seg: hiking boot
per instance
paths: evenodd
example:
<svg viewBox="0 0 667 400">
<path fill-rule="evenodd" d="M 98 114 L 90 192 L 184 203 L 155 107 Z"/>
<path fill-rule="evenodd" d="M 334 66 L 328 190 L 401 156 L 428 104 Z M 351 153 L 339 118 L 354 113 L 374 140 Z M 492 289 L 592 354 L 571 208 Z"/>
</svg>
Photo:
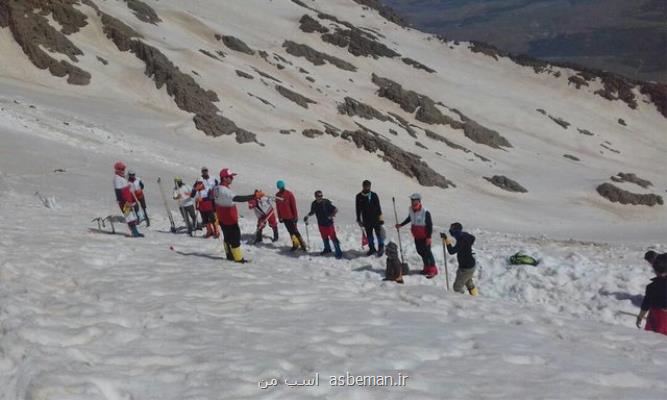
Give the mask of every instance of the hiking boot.
<svg viewBox="0 0 667 400">
<path fill-rule="evenodd" d="M 376 249 L 374 247 L 370 247 L 366 254 L 366 256 L 372 256 L 370 255 L 376 254 Z"/>
<path fill-rule="evenodd" d="M 275 242 L 279 239 L 278 228 L 276 227 L 275 227 L 271 229 L 273 229 L 273 236 L 272 241 Z"/>
<path fill-rule="evenodd" d="M 468 289 L 470 295 L 473 296 L 478 296 L 479 293 L 477 288 L 476 287 L 472 287 L 474 288 Z"/>
<path fill-rule="evenodd" d="M 377 257 L 382 257 L 384 254 L 384 246 L 382 245 L 380 245 L 376 254 Z"/>
<path fill-rule="evenodd" d="M 332 252 L 332 250 L 330 248 L 326 248 L 320 252 L 320 255 L 324 255 L 331 254 Z"/>
<path fill-rule="evenodd" d="M 256 234 L 255 239 L 255 243 L 261 243 L 263 240 L 262 233 L 258 231 Z"/>
</svg>

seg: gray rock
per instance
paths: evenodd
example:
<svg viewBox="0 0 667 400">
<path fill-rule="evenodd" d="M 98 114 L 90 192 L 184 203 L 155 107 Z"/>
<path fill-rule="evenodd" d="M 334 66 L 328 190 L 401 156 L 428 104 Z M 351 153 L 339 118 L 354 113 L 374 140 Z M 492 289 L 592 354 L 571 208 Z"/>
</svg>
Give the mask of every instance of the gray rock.
<svg viewBox="0 0 667 400">
<path fill-rule="evenodd" d="M 275 88 L 282 96 L 294 102 L 302 107 L 307 109 L 309 104 L 316 104 L 316 102 L 302 95 L 284 87 L 280 85 L 276 85 Z"/>
<path fill-rule="evenodd" d="M 140 21 L 156 25 L 158 22 L 162 22 L 158 15 L 152 7 L 143 2 L 139 0 L 124 0 L 127 4 L 128 8 L 132 10 L 134 14 Z"/>
<path fill-rule="evenodd" d="M 436 71 L 415 60 L 408 57 L 405 57 L 401 60 L 406 64 L 412 66 L 416 69 L 424 70 L 425 71 L 431 73 L 436 73 Z"/>
<path fill-rule="evenodd" d="M 325 33 L 329 32 L 329 29 L 320 24 L 317 20 L 313 18 L 306 14 L 304 14 L 299 21 L 300 25 L 299 27 L 303 32 L 308 33 L 318 32 L 321 33 Z"/>
<path fill-rule="evenodd" d="M 653 186 L 652 182 L 648 180 L 643 179 L 639 177 L 633 173 L 627 173 L 619 172 L 616 176 L 612 176 L 611 179 L 616 182 L 626 182 L 633 183 L 643 188 L 648 188 L 649 186 Z"/>
<path fill-rule="evenodd" d="M 603 183 L 596 188 L 598 194 L 612 202 L 617 202 L 625 205 L 629 204 L 634 205 L 646 205 L 648 206 L 663 205 L 663 199 L 660 195 L 652 194 L 640 194 L 634 193 L 621 189 L 610 183 Z"/>
<path fill-rule="evenodd" d="M 496 175 L 492 177 L 485 177 L 483 178 L 500 188 L 509 192 L 524 193 L 529 192 L 525 188 L 515 181 L 511 179 L 500 175 Z"/>
<path fill-rule="evenodd" d="M 238 70 L 235 71 L 238 76 L 246 79 L 250 79 L 251 80 L 255 78 L 252 75 L 242 71 Z"/>
<path fill-rule="evenodd" d="M 577 157 L 569 154 L 564 154 L 563 157 L 567 158 L 574 161 L 579 161 L 581 160 Z"/>
<path fill-rule="evenodd" d="M 430 168 L 420 157 L 415 154 L 407 152 L 385 139 L 363 130 L 345 131 L 341 135 L 343 139 L 352 141 L 356 146 L 365 150 L 371 153 L 381 152 L 380 158 L 390 163 L 393 168 L 409 177 L 414 177 L 422 186 L 435 186 L 443 188 L 447 188 L 455 185 L 450 181 Z"/>
<path fill-rule="evenodd" d="M 449 140 L 443 136 L 436 133 L 427 129 L 425 131 L 426 136 L 434 140 L 439 141 L 445 143 L 448 147 L 459 150 L 463 151 L 466 153 L 470 153 L 471 151 L 463 146 L 457 144 Z"/>
<path fill-rule="evenodd" d="M 485 127 L 472 120 L 467 120 L 463 128 L 465 136 L 477 143 L 486 145 L 498 149 L 502 147 L 507 147 L 511 148 L 512 146 L 508 140 L 495 131 Z"/>
<path fill-rule="evenodd" d="M 323 65 L 327 62 L 335 66 L 340 69 L 353 72 L 358 69 L 352 64 L 341 59 L 316 50 L 304 44 L 300 44 L 287 40 L 282 44 L 287 53 L 297 57 L 303 57 L 314 65 L 318 66 Z"/>
<path fill-rule="evenodd" d="M 316 137 L 324 135 L 324 132 L 321 131 L 316 129 L 306 129 L 302 131 L 302 135 L 309 138 L 316 138 Z"/>
<path fill-rule="evenodd" d="M 250 48 L 247 44 L 240 39 L 233 36 L 216 34 L 215 37 L 217 40 L 221 40 L 225 46 L 232 50 L 244 53 L 250 55 L 254 55 L 255 51 Z M 268 54 L 265 55 L 268 57 Z"/>
<path fill-rule="evenodd" d="M 350 116 L 358 116 L 367 119 L 377 119 L 381 121 L 386 121 L 390 119 L 388 117 L 373 107 L 358 101 L 350 97 L 345 97 L 344 102 L 338 105 L 338 109 L 339 113 L 344 114 Z"/>
</svg>

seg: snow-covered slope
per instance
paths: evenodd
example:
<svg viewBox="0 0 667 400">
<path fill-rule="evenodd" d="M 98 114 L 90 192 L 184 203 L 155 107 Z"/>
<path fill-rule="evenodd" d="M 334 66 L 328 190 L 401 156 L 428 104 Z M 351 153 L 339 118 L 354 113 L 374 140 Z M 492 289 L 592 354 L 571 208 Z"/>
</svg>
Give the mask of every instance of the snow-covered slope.
<svg viewBox="0 0 667 400">
<path fill-rule="evenodd" d="M 208 143 L 192 122 L 193 115 L 212 105 L 241 129 L 255 134 L 258 143 L 237 144 L 234 135 L 219 137 L 215 142 L 225 147 L 219 152 L 199 151 L 199 157 L 211 160 L 211 167 L 234 167 L 247 176 L 249 185 L 270 184 L 278 178 L 288 179 L 299 194 L 312 194 L 314 178 L 330 197 L 346 205 L 363 178 L 371 178 L 385 198 L 421 191 L 442 224 L 458 218 L 468 225 L 504 231 L 511 222 L 513 231 L 595 240 L 626 240 L 628 235 L 639 240 L 654 240 L 667 232 L 667 215 L 664 206 L 619 205 L 599 196 L 595 188 L 619 172 L 634 173 L 654 184 L 646 189 L 628 182 L 616 185 L 633 193 L 664 195 L 667 184 L 659 166 L 667 146 L 665 117 L 658 111 L 652 97 L 639 93 L 641 85 L 627 90 L 614 80 L 606 96 L 635 97 L 636 110 L 621 100 L 610 101 L 593 92 L 605 89 L 600 80 L 572 70 L 548 66 L 541 74 L 504 58 L 495 58 L 471 51 L 468 43 L 443 42 L 431 36 L 395 25 L 353 1 L 195 1 L 147 1 L 160 19 L 156 23 L 141 22 L 123 0 L 79 3 L 73 7 L 85 17 L 85 26 L 65 37 L 81 50 L 76 66 L 91 74 L 90 84 L 78 87 L 33 66 L 13 38 L 11 28 L 0 28 L 3 62 L 0 66 L 3 93 L 39 90 L 57 96 L 83 98 L 89 104 L 112 112 L 107 103 L 130 104 L 131 113 L 116 114 L 114 118 L 152 118 L 153 129 L 160 131 L 160 142 L 166 136 Z M 143 37 L 136 40 L 157 50 L 204 90 L 214 90 L 220 102 L 179 107 L 163 86 L 157 91 L 152 78 L 145 75 L 146 60 L 120 49 L 104 34 L 110 25 L 103 17 L 115 17 Z M 368 133 L 419 156 L 434 173 L 444 176 L 457 187 L 427 187 L 393 168 L 391 164 L 357 146 L 351 140 L 326 134 L 312 139 L 300 134 L 305 129 L 325 130 L 326 124 L 343 130 L 361 130 L 357 122 L 376 133 Z M 379 94 L 371 75 L 388 79 L 434 101 L 435 112 L 461 124 L 459 113 L 505 138 L 512 147 L 491 147 L 483 134 L 474 142 L 452 124 L 430 123 Z M 414 138 L 393 118 L 384 122 L 340 113 L 338 107 L 348 97 L 375 108 L 385 116 L 397 115 L 413 126 Z M 336 46 L 323 35 L 300 28 L 304 14 L 331 34 L 355 28 L 360 51 Z M 285 48 L 287 40 L 355 66 L 356 71 L 342 70 L 328 62 L 317 66 Z M 528 190 L 527 194 L 504 191 L 483 178 L 496 175 L 510 177 Z M 315 101 L 303 107 L 279 94 L 278 85 Z M 241 40 L 252 54 L 234 50 L 221 38 L 225 36 Z M 395 57 L 352 55 L 368 51 L 383 54 L 376 46 L 401 54 Z M 436 71 L 431 73 L 402 62 L 405 57 Z M 146 138 L 139 124 L 127 125 L 127 132 Z M 426 128 L 459 149 L 425 135 Z M 86 113 L 89 123 L 102 123 L 94 113 Z M 57 60 L 68 58 L 61 53 L 48 53 Z M 623 223 L 623 235 L 612 228 Z M 196 169 L 200 163 L 181 163 Z M 129 162 L 142 162 L 139 154 Z M 149 57 L 152 67 L 160 63 Z M 48 17 L 53 27 L 61 25 Z"/>
<path fill-rule="evenodd" d="M 375 30 L 380 42 L 438 72 L 430 74 L 396 59 L 356 56 L 298 28 L 305 13 L 332 29 L 333 22 L 292 1 L 148 1 L 162 20 L 156 25 L 139 21 L 121 0 L 92 2 L 133 28 L 204 89 L 217 92 L 221 113 L 261 142 L 237 143 L 235 135 L 206 136 L 193 125 L 193 113 L 180 110 L 169 93 L 144 74 L 146 64 L 129 52 L 122 52 L 104 35 L 101 18 L 90 5 L 76 4 L 89 24 L 67 37 L 84 52 L 76 65 L 91 74 L 90 84 L 76 87 L 33 67 L 7 27 L 0 30 L 0 399 L 16 399 L 411 398 L 663 398 L 667 392 L 663 371 L 667 361 L 663 336 L 636 330 L 632 316 L 651 273 L 641 258 L 648 246 L 664 252 L 665 206 L 624 206 L 608 202 L 594 188 L 619 172 L 631 172 L 654 183 L 646 190 L 630 183 L 615 183 L 631 192 L 663 194 L 667 183 L 659 168 L 667 146 L 665 119 L 639 90 L 637 109 L 596 96 L 597 79 L 577 90 L 567 80 L 576 72 L 562 69 L 559 77 L 469 51 L 467 44 L 445 43 L 393 24 L 352 1 L 305 1 L 301 3 L 357 26 Z M 253 263 L 241 266 L 223 261 L 219 242 L 171 234 L 156 188 L 156 177 L 195 179 L 201 166 L 233 168 L 239 174 L 233 186 L 241 194 L 260 188 L 271 193 L 277 179 L 285 179 L 305 212 L 314 189 L 321 189 L 341 210 L 337 220 L 346 260 L 286 253 L 287 239 L 257 247 L 243 245 Z M 477 236 L 476 253 L 482 267 L 478 299 L 446 293 L 443 273 L 431 281 L 414 274 L 401 286 L 381 282 L 385 260 L 363 257 L 353 213 L 353 196 L 367 177 L 382 198 L 386 221 L 392 223 L 391 197 L 396 196 L 400 217 L 405 215 L 409 193 L 421 191 L 439 229 L 458 219 Z M 118 212 L 111 187 L 111 165 L 120 158 L 145 179 L 153 224 L 142 241 L 90 233 L 91 219 Z M 348 140 L 326 134 L 311 139 L 300 134 L 305 129 L 326 129 L 321 120 L 342 130 L 358 130 L 358 122 L 400 148 L 418 154 L 436 172 L 457 184 L 455 188 L 426 187 Z M 513 146 L 497 148 L 474 142 L 450 125 L 427 124 L 378 93 L 371 74 L 388 78 L 439 103 L 440 112 L 461 123 L 454 109 L 506 138 Z M 409 121 L 417 139 L 396 123 L 339 114 L 338 107 L 346 96 Z M 405 387 L 331 387 L 330 375 L 409 375 Z M 285 53 L 284 40 L 302 43 L 355 65 L 356 72 L 311 63 Z M 539 267 L 509 267 L 503 259 L 521 249 L 544 259 Z M 504 174 L 528 188 L 528 194 L 504 192 L 482 178 Z M 279 94 L 273 81 L 256 70 L 280 80 L 282 86 L 315 100 L 305 109 Z M 254 56 L 229 49 L 214 34 L 235 36 L 257 52 Z M 283 380 L 310 379 L 319 372 L 319 387 L 288 387 Z M 421 264 L 408 236 L 403 236 L 409 263 L 415 270 Z M 254 216 L 241 204 L 243 233 L 253 232 Z M 466 148 L 470 153 L 426 136 L 424 128 Z M 267 390 L 257 386 L 274 378 L 284 382 Z M 319 240 L 309 231 L 314 253 L 320 250 Z M 435 257 L 442 272 L 442 249 L 435 246 Z M 572 123 L 566 130 L 548 115 Z M 449 257 L 450 277 L 457 262 Z M 218 54 L 218 61 L 198 51 Z"/>
</svg>

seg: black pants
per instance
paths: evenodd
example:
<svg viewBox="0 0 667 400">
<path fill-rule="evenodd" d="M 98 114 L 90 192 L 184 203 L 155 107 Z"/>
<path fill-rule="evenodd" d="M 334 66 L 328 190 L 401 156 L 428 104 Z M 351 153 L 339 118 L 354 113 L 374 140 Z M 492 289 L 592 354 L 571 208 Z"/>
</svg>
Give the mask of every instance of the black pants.
<svg viewBox="0 0 667 400">
<path fill-rule="evenodd" d="M 283 222 L 285 227 L 291 236 L 292 235 L 296 235 L 300 237 L 300 233 L 299 232 L 295 221 L 291 220 L 284 220 Z"/>
<path fill-rule="evenodd" d="M 378 246 L 383 247 L 384 245 L 384 240 L 382 232 L 382 226 L 378 223 L 373 225 L 364 225 L 364 229 L 368 240 L 369 248 L 375 248 L 374 243 L 373 232 L 375 232 L 375 237 L 377 240 Z"/>
<path fill-rule="evenodd" d="M 228 245 L 230 249 L 235 248 L 240 246 L 241 233 L 240 228 L 238 224 L 232 225 L 221 225 L 221 229 L 223 234 L 224 242 Z"/>
<path fill-rule="evenodd" d="M 430 246 L 426 244 L 426 239 L 415 239 L 415 244 L 418 254 L 422 257 L 423 263 L 425 267 L 435 265 L 435 260 L 431 250 Z"/>
<path fill-rule="evenodd" d="M 212 211 L 202 211 L 200 210 L 201 217 L 202 219 L 202 223 L 205 225 L 211 223 L 215 223 L 215 213 Z"/>
<path fill-rule="evenodd" d="M 179 207 L 179 209 L 188 229 L 188 232 L 191 232 L 196 229 L 196 221 L 197 221 L 195 208 L 194 205 L 183 207 Z"/>
</svg>

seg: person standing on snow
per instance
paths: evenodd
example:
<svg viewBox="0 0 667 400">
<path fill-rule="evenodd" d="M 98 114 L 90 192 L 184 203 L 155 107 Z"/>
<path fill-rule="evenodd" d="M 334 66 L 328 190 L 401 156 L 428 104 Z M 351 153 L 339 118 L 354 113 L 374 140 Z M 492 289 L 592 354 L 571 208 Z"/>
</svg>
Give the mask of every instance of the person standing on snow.
<svg viewBox="0 0 667 400">
<path fill-rule="evenodd" d="M 147 214 L 146 206 L 146 202 L 144 192 L 144 184 L 141 179 L 137 177 L 135 172 L 132 170 L 128 170 L 128 181 L 130 185 L 136 199 L 140 203 L 134 205 L 135 212 L 139 215 L 139 206 L 141 207 L 146 223 L 146 227 L 150 227 L 150 222 L 149 218 Z"/>
<path fill-rule="evenodd" d="M 458 267 L 455 280 L 453 287 L 454 291 L 460 293 L 464 293 L 464 287 L 466 287 L 471 296 L 478 296 L 478 290 L 473 281 L 476 264 L 472 248 L 475 241 L 475 236 L 463 231 L 463 227 L 460 223 L 456 222 L 450 225 L 449 234 L 456 239 L 456 245 L 453 247 L 453 241 L 444 233 L 441 234 L 445 245 L 449 254 L 457 254 Z"/>
<path fill-rule="evenodd" d="M 408 217 L 401 223 L 394 225 L 398 229 L 410 222 L 411 222 L 411 231 L 413 235 L 417 252 L 422 257 L 423 263 L 423 268 L 422 272 L 428 279 L 432 278 L 438 274 L 438 270 L 431 250 L 432 238 L 431 240 L 433 226 L 430 212 L 422 205 L 420 193 L 414 193 L 410 196 L 411 204 Z"/>
<path fill-rule="evenodd" d="M 262 242 L 262 235 L 263 229 L 267 224 L 273 229 L 273 237 L 272 241 L 274 242 L 278 240 L 278 234 L 277 221 L 274 208 L 273 207 L 273 199 L 267 196 L 260 190 L 256 190 L 254 199 L 250 200 L 248 203 L 249 209 L 253 210 L 257 218 L 257 227 L 255 243 Z"/>
<path fill-rule="evenodd" d="M 298 214 L 295 197 L 294 197 L 293 193 L 285 188 L 285 182 L 282 180 L 278 180 L 276 184 L 278 191 L 275 196 L 276 202 L 276 209 L 279 221 L 284 224 L 291 238 L 293 246 L 292 246 L 291 251 L 295 251 L 300 247 L 302 250 L 307 251 L 306 245 L 297 227 L 298 219 Z"/>
<path fill-rule="evenodd" d="M 216 216 L 214 208 L 213 189 L 218 186 L 218 181 L 212 177 L 209 176 L 208 167 L 202 167 L 201 170 L 202 176 L 197 179 L 190 196 L 194 198 L 202 220 L 202 224 L 206 226 L 206 233 L 204 238 L 208 238 L 213 237 L 217 239 L 220 234 L 216 220 Z"/>
<path fill-rule="evenodd" d="M 123 214 L 133 237 L 143 237 L 144 235 L 140 233 L 137 228 L 138 221 L 136 214 L 133 210 L 135 203 L 131 190 L 131 186 L 125 178 L 125 172 L 126 166 L 123 162 L 119 161 L 114 164 L 114 188 L 116 197 L 119 207 Z"/>
<path fill-rule="evenodd" d="M 322 191 L 318 190 L 314 194 L 315 199 L 311 204 L 310 212 L 304 217 L 304 221 L 307 225 L 308 223 L 309 216 L 316 215 L 319 229 L 324 245 L 324 250 L 319 254 L 324 255 L 332 252 L 330 245 L 329 240 L 333 241 L 335 252 L 335 257 L 338 259 L 342 258 L 343 253 L 340 247 L 340 243 L 336 235 L 334 223 L 334 218 L 337 212 L 337 208 L 332 204 L 330 200 L 324 198 Z"/>
<path fill-rule="evenodd" d="M 228 260 L 232 260 L 236 262 L 243 263 L 247 262 L 243 257 L 242 251 L 240 245 L 241 235 L 240 228 L 238 224 L 238 211 L 234 202 L 247 202 L 255 198 L 254 194 L 250 195 L 240 196 L 235 195 L 230 186 L 234 178 L 238 174 L 232 173 L 229 169 L 223 168 L 219 174 L 221 182 L 214 190 L 214 194 L 216 214 L 222 230 L 224 241 L 225 252 Z"/>
<path fill-rule="evenodd" d="M 378 258 L 382 256 L 384 252 L 384 235 L 382 226 L 384 222 L 381 208 L 379 198 L 376 193 L 371 191 L 371 182 L 365 179 L 362 184 L 362 191 L 356 195 L 355 201 L 356 209 L 356 218 L 358 225 L 364 229 L 368 242 L 369 249 L 367 253 L 367 256 L 377 253 Z M 378 247 L 376 251 L 373 233 L 374 232 L 377 239 Z"/>
<path fill-rule="evenodd" d="M 648 315 L 645 330 L 659 333 L 667 335 L 667 254 L 661 254 L 656 256 L 652 265 L 656 276 L 646 288 L 644 297 L 641 306 L 641 310 L 637 317 L 636 326 L 640 328 L 643 319 Z"/>
<path fill-rule="evenodd" d="M 185 184 L 180 177 L 175 177 L 174 182 L 175 186 L 173 195 L 173 199 L 177 201 L 179 206 L 179 209 L 188 229 L 188 233 L 191 237 L 195 229 L 197 221 L 196 212 L 194 204 L 194 200 L 190 195 L 192 191 L 192 188 Z"/>
</svg>

